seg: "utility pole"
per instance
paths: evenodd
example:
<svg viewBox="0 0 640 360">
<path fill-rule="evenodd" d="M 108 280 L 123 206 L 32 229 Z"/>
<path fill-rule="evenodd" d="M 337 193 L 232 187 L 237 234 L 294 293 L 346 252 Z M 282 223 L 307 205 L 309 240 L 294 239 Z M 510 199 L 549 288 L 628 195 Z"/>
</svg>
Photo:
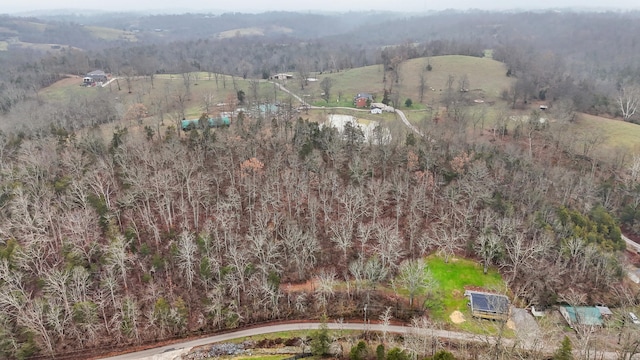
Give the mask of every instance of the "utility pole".
<svg viewBox="0 0 640 360">
<path fill-rule="evenodd" d="M 364 307 L 364 324 L 365 334 L 367 331 L 367 308 L 368 304 L 365 304 Z"/>
</svg>

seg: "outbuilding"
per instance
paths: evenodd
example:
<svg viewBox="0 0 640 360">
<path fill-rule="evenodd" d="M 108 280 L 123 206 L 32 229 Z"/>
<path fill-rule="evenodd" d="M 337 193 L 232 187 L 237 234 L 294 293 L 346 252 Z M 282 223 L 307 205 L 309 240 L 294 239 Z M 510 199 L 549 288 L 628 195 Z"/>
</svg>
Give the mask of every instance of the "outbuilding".
<svg viewBox="0 0 640 360">
<path fill-rule="evenodd" d="M 602 315 L 601 310 L 596 307 L 586 306 L 578 306 L 562 305 L 559 309 L 560 313 L 565 319 L 572 329 L 575 325 L 596 326 L 603 326 L 603 319 Z"/>
<path fill-rule="evenodd" d="M 471 310 L 472 316 L 479 318 L 495 320 L 507 320 L 509 315 L 509 309 L 510 307 L 508 298 L 506 296 L 497 294 L 467 290 L 464 295 L 470 299 L 468 304 Z"/>
</svg>

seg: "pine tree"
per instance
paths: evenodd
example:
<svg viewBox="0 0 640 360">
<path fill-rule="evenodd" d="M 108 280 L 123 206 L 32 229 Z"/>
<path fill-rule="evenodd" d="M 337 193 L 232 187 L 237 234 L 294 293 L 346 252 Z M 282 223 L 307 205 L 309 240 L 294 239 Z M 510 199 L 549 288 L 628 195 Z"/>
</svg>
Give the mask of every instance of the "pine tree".
<svg viewBox="0 0 640 360">
<path fill-rule="evenodd" d="M 318 329 L 312 334 L 311 349 L 313 354 L 317 356 L 325 356 L 329 355 L 330 341 L 326 314 L 321 319 L 321 323 Z"/>
<path fill-rule="evenodd" d="M 558 348 L 553 357 L 553 360 L 573 360 L 572 347 L 572 345 L 570 339 L 566 336 L 565 336 L 561 344 L 560 348 Z"/>
</svg>

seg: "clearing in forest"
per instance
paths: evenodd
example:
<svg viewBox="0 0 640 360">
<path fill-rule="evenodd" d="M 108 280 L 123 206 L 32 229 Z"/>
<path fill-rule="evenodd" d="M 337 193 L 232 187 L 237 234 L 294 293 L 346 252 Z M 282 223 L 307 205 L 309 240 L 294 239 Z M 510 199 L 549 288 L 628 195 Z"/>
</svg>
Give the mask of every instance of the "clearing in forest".
<svg viewBox="0 0 640 360">
<path fill-rule="evenodd" d="M 430 316 L 436 320 L 442 321 L 446 321 L 450 320 L 450 315 L 455 311 L 461 312 L 464 318 L 470 319 L 471 315 L 467 305 L 467 300 L 464 296 L 464 291 L 469 288 L 478 289 L 483 289 L 490 292 L 504 292 L 506 287 L 499 273 L 494 269 L 490 269 L 487 275 L 483 274 L 483 269 L 481 265 L 474 261 L 461 258 L 451 258 L 447 264 L 442 257 L 435 256 L 430 256 L 426 259 L 428 268 L 438 284 L 435 294 L 424 304 L 429 310 Z"/>
</svg>

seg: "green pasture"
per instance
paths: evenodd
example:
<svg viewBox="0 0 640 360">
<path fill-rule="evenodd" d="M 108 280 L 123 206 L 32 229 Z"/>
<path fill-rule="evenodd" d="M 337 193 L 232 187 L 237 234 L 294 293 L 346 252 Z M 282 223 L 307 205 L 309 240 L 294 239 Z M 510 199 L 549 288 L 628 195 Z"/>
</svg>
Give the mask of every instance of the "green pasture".
<svg viewBox="0 0 640 360">
<path fill-rule="evenodd" d="M 77 78 L 74 82 L 68 79 L 63 80 L 64 85 L 59 84 L 55 84 L 44 89 L 40 92 L 40 96 L 47 100 L 59 102 L 64 104 L 74 100 L 81 99 L 94 94 L 96 92 L 109 93 L 109 88 L 93 87 L 89 88 L 81 86 L 82 82 L 82 78 Z"/>
<path fill-rule="evenodd" d="M 298 337 L 304 337 L 309 335 L 309 330 L 299 330 L 297 331 L 285 331 L 269 333 L 245 337 L 238 338 L 229 340 L 229 342 L 237 343 L 241 343 L 245 341 L 251 341 L 272 340 L 280 338 L 281 339 L 288 339 Z"/>
</svg>

